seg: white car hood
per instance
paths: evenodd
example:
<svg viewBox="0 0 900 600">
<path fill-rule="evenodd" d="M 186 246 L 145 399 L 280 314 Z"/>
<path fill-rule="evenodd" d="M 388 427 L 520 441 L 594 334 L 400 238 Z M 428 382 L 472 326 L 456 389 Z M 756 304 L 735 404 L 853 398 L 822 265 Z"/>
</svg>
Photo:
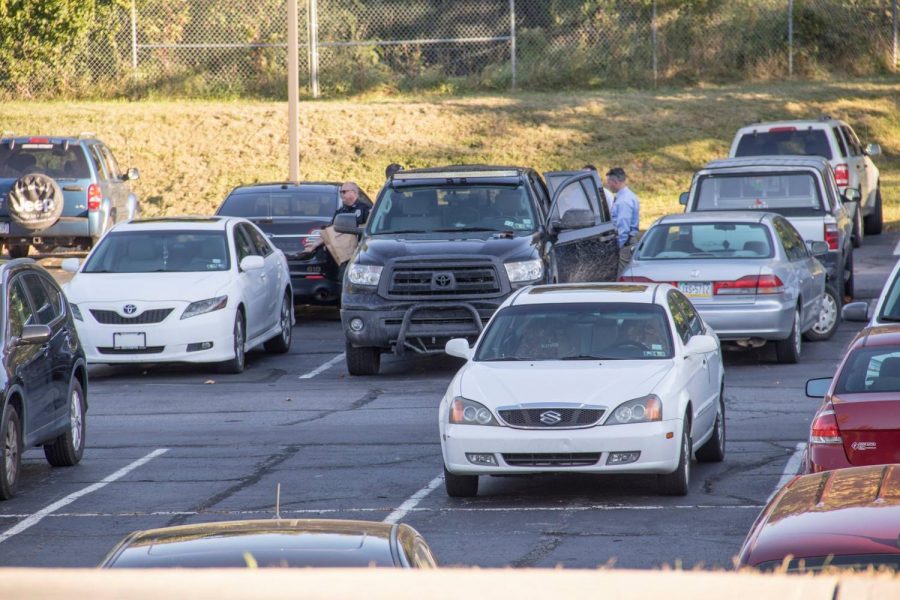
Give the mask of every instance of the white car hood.
<svg viewBox="0 0 900 600">
<path fill-rule="evenodd" d="M 673 360 L 622 360 L 594 361 L 485 363 L 470 361 L 460 379 L 460 395 L 479 402 L 491 408 L 519 404 L 558 402 L 571 402 L 605 406 L 611 409 L 624 401 L 648 395 L 673 366 Z"/>
<path fill-rule="evenodd" d="M 70 302 L 77 303 L 86 301 L 91 302 L 142 301 L 146 302 L 169 301 L 180 301 L 191 302 L 213 297 L 227 285 L 232 275 L 229 271 L 211 272 L 99 274 L 78 273 L 63 288 Z"/>
</svg>

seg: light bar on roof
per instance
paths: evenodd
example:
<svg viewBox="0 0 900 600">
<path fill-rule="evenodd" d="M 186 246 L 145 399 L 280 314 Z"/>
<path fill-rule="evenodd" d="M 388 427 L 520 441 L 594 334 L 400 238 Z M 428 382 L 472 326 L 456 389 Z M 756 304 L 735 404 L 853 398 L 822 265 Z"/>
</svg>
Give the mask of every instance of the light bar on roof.
<svg viewBox="0 0 900 600">
<path fill-rule="evenodd" d="M 519 173 L 513 170 L 487 170 L 483 171 L 452 171 L 408 173 L 402 172 L 395 173 L 392 177 L 393 180 L 420 180 L 443 179 L 484 178 L 511 177 L 518 177 Z"/>
</svg>

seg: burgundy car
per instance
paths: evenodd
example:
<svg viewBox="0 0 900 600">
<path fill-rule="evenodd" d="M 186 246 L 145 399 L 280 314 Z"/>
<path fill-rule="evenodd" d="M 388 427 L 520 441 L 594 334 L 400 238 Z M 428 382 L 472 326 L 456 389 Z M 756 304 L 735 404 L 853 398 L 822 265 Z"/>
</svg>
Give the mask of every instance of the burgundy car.
<svg viewBox="0 0 900 600">
<path fill-rule="evenodd" d="M 785 485 L 765 507 L 752 527 L 740 551 L 739 565 L 764 570 L 784 568 L 788 571 L 816 571 L 827 567 L 861 569 L 871 567 L 897 570 L 900 566 L 900 548 L 897 541 L 900 533 L 900 464 L 850 468 L 798 476 Z"/>
<path fill-rule="evenodd" d="M 877 465 L 900 462 L 900 325 L 868 327 L 861 331 L 851 343 L 834 377 L 807 381 L 806 392 L 809 397 L 822 397 L 823 401 L 812 422 L 805 465 L 805 472 L 816 472 L 854 466 Z"/>
</svg>

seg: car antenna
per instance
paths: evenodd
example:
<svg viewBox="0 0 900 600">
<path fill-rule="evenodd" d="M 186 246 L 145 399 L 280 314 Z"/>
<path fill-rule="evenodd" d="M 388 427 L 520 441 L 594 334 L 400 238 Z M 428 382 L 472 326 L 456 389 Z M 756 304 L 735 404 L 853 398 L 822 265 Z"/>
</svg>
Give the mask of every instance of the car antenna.
<svg viewBox="0 0 900 600">
<path fill-rule="evenodd" d="M 281 483 L 279 482 L 276 488 L 276 495 L 275 514 L 275 518 L 279 520 L 281 519 L 280 510 L 280 499 Z"/>
</svg>

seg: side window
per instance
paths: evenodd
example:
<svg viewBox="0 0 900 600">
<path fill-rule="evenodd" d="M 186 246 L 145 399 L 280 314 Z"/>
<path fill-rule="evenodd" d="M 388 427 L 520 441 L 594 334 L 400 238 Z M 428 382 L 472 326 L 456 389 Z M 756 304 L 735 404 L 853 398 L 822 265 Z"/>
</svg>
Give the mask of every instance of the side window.
<svg viewBox="0 0 900 600">
<path fill-rule="evenodd" d="M 692 335 L 689 317 L 683 311 L 679 301 L 678 301 L 676 292 L 670 291 L 667 299 L 670 311 L 671 311 L 677 334 L 681 339 L 685 345 Z"/>
<path fill-rule="evenodd" d="M 534 173 L 530 173 L 529 176 L 530 182 L 539 203 L 544 208 L 543 212 L 549 210 L 550 199 L 542 182 L 538 179 Z"/>
<path fill-rule="evenodd" d="M 253 226 L 245 226 L 246 230 L 248 233 L 257 250 L 257 254 L 266 257 L 273 253 L 273 249 L 263 234 L 259 230 L 259 229 Z"/>
<path fill-rule="evenodd" d="M 792 245 L 794 249 L 796 259 L 806 259 L 809 255 L 806 245 L 802 237 L 793 225 L 789 221 L 785 221 L 784 225 L 786 230 L 787 235 L 792 241 Z"/>
<path fill-rule="evenodd" d="M 65 303 L 63 293 L 56 284 L 46 277 L 41 276 L 40 280 L 43 285 L 50 300 L 50 303 L 57 315 L 61 315 L 65 312 L 64 307 Z"/>
<path fill-rule="evenodd" d="M 57 308 L 55 308 L 52 300 L 38 274 L 26 274 L 22 276 L 22 280 L 31 298 L 34 310 L 35 323 L 45 325 L 51 324 L 60 314 Z"/>
<path fill-rule="evenodd" d="M 862 154 L 862 149 L 856 136 L 848 126 L 841 126 L 841 130 L 844 134 L 851 154 L 853 156 L 858 156 Z"/>
<path fill-rule="evenodd" d="M 690 332 L 690 336 L 699 335 L 703 335 L 703 325 L 702 320 L 691 302 L 682 294 L 678 292 L 673 292 L 674 300 L 680 307 L 687 320 Z"/>
<path fill-rule="evenodd" d="M 255 249 L 251 241 L 240 224 L 233 229 L 234 235 L 235 249 L 238 265 L 245 257 L 256 254 Z"/>
<path fill-rule="evenodd" d="M 806 250 L 805 244 L 800 236 L 789 222 L 784 219 L 780 218 L 775 220 L 775 228 L 787 256 L 790 261 L 806 258 L 808 254 Z"/>
<path fill-rule="evenodd" d="M 21 278 L 13 280 L 9 288 L 9 319 L 9 333 L 10 337 L 21 337 L 24 325 L 29 325 L 34 323 L 34 317 L 32 308 L 21 282 Z"/>
<path fill-rule="evenodd" d="M 110 178 L 110 175 L 108 167 L 99 149 L 98 145 L 92 143 L 88 148 L 93 161 L 96 165 L 98 175 L 101 179 L 106 180 Z"/>
<path fill-rule="evenodd" d="M 100 149 L 109 170 L 110 175 L 112 178 L 121 179 L 122 174 L 117 163 L 110 150 L 105 146 L 100 145 Z"/>
<path fill-rule="evenodd" d="M 847 157 L 847 148 L 842 135 L 838 127 L 833 127 L 832 132 L 837 143 L 840 157 Z"/>
<path fill-rule="evenodd" d="M 591 180 L 583 180 L 568 185 L 560 190 L 555 211 L 551 218 L 560 219 L 564 214 L 570 210 L 590 210 L 596 214 L 593 210 L 589 198 L 589 196 L 584 184 Z"/>
</svg>

